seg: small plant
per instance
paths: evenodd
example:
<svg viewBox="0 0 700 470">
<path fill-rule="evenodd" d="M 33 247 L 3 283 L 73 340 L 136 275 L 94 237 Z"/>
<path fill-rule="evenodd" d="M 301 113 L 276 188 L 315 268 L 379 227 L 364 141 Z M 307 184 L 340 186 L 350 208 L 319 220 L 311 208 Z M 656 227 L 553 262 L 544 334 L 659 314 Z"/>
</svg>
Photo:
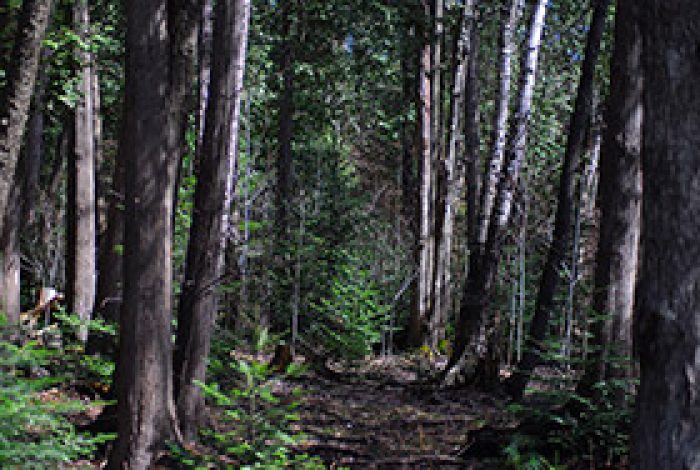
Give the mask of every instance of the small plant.
<svg viewBox="0 0 700 470">
<path fill-rule="evenodd" d="M 340 273 L 333 282 L 329 294 L 313 307 L 314 316 L 306 339 L 309 344 L 318 345 L 327 356 L 348 360 L 360 359 L 372 352 L 374 345 L 380 343 L 382 327 L 386 319 L 387 307 L 380 304 L 381 294 L 367 271 L 351 266 L 340 268 Z"/>
<path fill-rule="evenodd" d="M 292 400 L 284 400 L 274 394 L 272 388 L 272 372 L 265 362 L 240 360 L 229 364 L 230 372 L 238 376 L 238 386 L 223 392 L 216 383 L 210 385 L 198 383 L 209 400 L 217 407 L 221 409 L 220 420 L 215 429 L 206 429 L 201 432 L 204 443 L 217 451 L 216 456 L 198 454 L 184 449 L 174 449 L 173 454 L 183 463 L 194 468 L 258 468 L 275 469 L 279 468 L 318 469 L 325 468 L 319 459 L 303 454 L 294 454 L 290 447 L 302 440 L 302 435 L 294 433 L 290 424 L 299 419 L 295 411 L 299 402 Z M 300 372 L 299 366 L 292 364 L 287 368 L 287 374 L 295 375 Z M 298 396 L 300 391 L 294 390 L 293 395 Z"/>
<path fill-rule="evenodd" d="M 530 457 L 568 456 L 566 460 L 571 462 L 604 463 L 610 466 L 620 465 L 629 453 L 629 436 L 633 405 L 633 398 L 630 385 L 631 379 L 606 381 L 596 384 L 595 398 L 586 397 L 569 388 L 536 392 L 535 402 L 554 404 L 558 405 L 543 408 L 535 405 L 513 404 L 508 408 L 519 417 L 521 422 L 537 423 L 537 426 L 529 426 L 528 429 L 536 429 L 536 434 L 516 433 L 510 443 L 503 452 L 512 468 L 542 469 L 559 468 L 555 467 L 524 465 L 531 461 Z M 625 404 L 619 402 L 620 391 L 624 391 Z"/>
<path fill-rule="evenodd" d="M 99 445 L 113 438 L 113 436 L 104 434 L 96 436 L 78 433 L 67 415 L 84 410 L 85 405 L 78 401 L 68 399 L 60 393 L 56 385 L 65 381 L 64 377 L 29 377 L 27 371 L 45 370 L 49 362 L 56 359 L 60 352 L 47 349 L 30 340 L 21 346 L 0 340 L 0 468 L 17 468 L 30 469 L 59 468 L 62 464 L 93 454 Z M 3 331 L 0 327 L 0 338 Z"/>
<path fill-rule="evenodd" d="M 544 456 L 534 452 L 528 452 L 522 453 L 521 446 L 527 447 L 527 438 L 520 437 L 515 439 L 503 450 L 506 457 L 506 464 L 508 468 L 519 470 L 564 470 L 566 467 L 550 463 Z"/>
</svg>

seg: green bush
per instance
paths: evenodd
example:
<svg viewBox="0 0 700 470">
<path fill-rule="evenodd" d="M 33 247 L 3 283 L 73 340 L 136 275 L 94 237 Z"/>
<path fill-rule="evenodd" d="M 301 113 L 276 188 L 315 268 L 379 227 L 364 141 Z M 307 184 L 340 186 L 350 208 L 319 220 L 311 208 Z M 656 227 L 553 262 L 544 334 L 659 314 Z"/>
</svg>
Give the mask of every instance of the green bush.
<svg viewBox="0 0 700 470">
<path fill-rule="evenodd" d="M 327 357 L 349 360 L 360 359 L 372 352 L 374 345 L 380 342 L 388 308 L 380 303 L 381 294 L 367 271 L 351 264 L 338 268 L 338 273 L 331 286 L 329 294 L 312 307 L 313 314 L 310 327 L 305 336 L 306 341 L 322 349 L 322 353 Z"/>
<path fill-rule="evenodd" d="M 633 400 L 631 379 L 625 380 L 616 379 L 602 382 L 595 385 L 595 398 L 583 396 L 570 388 L 535 392 L 533 399 L 535 403 L 560 404 L 546 408 L 537 405 L 513 404 L 508 408 L 519 417 L 520 422 L 538 423 L 532 434 L 516 433 L 504 453 L 512 469 L 545 469 L 556 468 L 544 464 L 548 459 L 558 461 L 559 457 L 565 457 L 568 462 L 584 462 L 598 464 L 604 463 L 609 466 L 621 465 L 629 453 L 629 439 L 633 407 Z M 624 391 L 625 404 L 619 403 L 620 390 Z M 542 465 L 524 464 L 528 462 L 534 462 L 541 458 Z"/>
<path fill-rule="evenodd" d="M 45 349 L 34 342 L 18 345 L 5 341 L 0 341 L 0 468 L 11 467 L 29 469 L 59 468 L 62 464 L 92 455 L 98 446 L 114 436 L 108 435 L 92 436 L 76 432 L 75 426 L 68 420 L 68 415 L 84 410 L 85 405 L 78 401 L 67 399 L 60 394 L 50 393 L 58 383 L 64 383 L 67 378 L 47 376 L 46 369 L 51 361 L 57 361 L 62 351 Z M 38 377 L 30 377 L 27 371 L 33 371 Z M 0 338 L 4 333 L 0 327 Z"/>
<path fill-rule="evenodd" d="M 294 410 L 299 406 L 297 401 L 285 402 L 273 394 L 271 381 L 273 373 L 265 362 L 240 360 L 229 364 L 229 373 L 238 377 L 237 386 L 227 391 L 222 391 L 216 383 L 210 385 L 199 383 L 206 396 L 222 412 L 216 414 L 221 417 L 215 429 L 206 429 L 201 431 L 203 442 L 206 446 L 216 450 L 216 455 L 207 455 L 176 447 L 172 448 L 173 453 L 180 462 L 192 468 L 200 468 L 251 469 L 255 468 L 272 469 L 284 468 L 307 469 L 320 469 L 325 468 L 319 459 L 303 454 L 295 454 L 290 448 L 304 437 L 292 431 L 291 423 L 299 419 Z M 288 367 L 287 373 L 293 375 L 299 373 L 299 367 L 293 364 Z M 295 390 L 294 394 L 298 397 L 299 391 Z"/>
</svg>

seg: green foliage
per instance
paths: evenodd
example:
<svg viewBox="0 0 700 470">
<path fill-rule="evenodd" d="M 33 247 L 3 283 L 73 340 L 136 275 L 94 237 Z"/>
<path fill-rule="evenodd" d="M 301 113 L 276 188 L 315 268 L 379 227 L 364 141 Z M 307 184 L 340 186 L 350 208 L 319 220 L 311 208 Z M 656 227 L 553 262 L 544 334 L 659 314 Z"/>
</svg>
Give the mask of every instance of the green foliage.
<svg viewBox="0 0 700 470">
<path fill-rule="evenodd" d="M 317 469 L 325 468 L 319 460 L 304 454 L 294 454 L 290 447 L 299 442 L 302 436 L 293 432 L 290 423 L 299 419 L 295 411 L 298 406 L 297 401 L 284 401 L 273 393 L 272 384 L 272 372 L 265 362 L 240 360 L 229 364 L 229 372 L 237 377 L 237 386 L 227 391 L 221 390 L 218 384 L 198 383 L 207 397 L 221 412 L 215 428 L 201 431 L 204 443 L 216 450 L 217 455 L 206 455 L 189 450 L 173 447 L 172 452 L 182 463 L 192 468 L 258 468 L 271 469 L 284 468 Z M 287 374 L 295 375 L 300 372 L 299 366 L 292 364 L 287 370 Z M 295 390 L 293 394 L 299 397 L 299 390 Z"/>
<path fill-rule="evenodd" d="M 369 272 L 354 265 L 348 265 L 338 268 L 338 273 L 331 286 L 329 294 L 312 307 L 313 316 L 311 325 L 307 334 L 307 342 L 321 347 L 326 355 L 347 360 L 360 359 L 372 352 L 373 346 L 379 342 L 388 308 L 380 303 L 380 293 L 371 278 Z"/>
<path fill-rule="evenodd" d="M 48 350 L 31 341 L 22 345 L 0 340 L 0 469 L 13 467 L 31 469 L 57 468 L 66 463 L 93 454 L 99 445 L 114 437 L 106 434 L 94 436 L 78 433 L 67 416 L 85 410 L 85 405 L 77 400 L 67 399 L 58 393 L 57 384 L 65 383 L 65 377 L 46 376 L 46 368 L 59 357 L 62 351 Z M 30 377 L 28 371 L 33 371 L 37 377 Z"/>
<path fill-rule="evenodd" d="M 545 408 L 535 405 L 512 404 L 509 408 L 523 421 L 533 421 L 542 424 L 538 427 L 537 434 L 516 434 L 504 453 L 508 462 L 518 462 L 512 464 L 513 468 L 559 468 L 544 466 L 536 467 L 522 466 L 526 462 L 545 458 L 540 454 L 559 456 L 567 456 L 568 460 L 578 462 L 604 463 L 614 466 L 624 461 L 629 452 L 629 436 L 633 406 L 633 381 L 616 379 L 596 383 L 593 391 L 594 397 L 587 397 L 569 388 L 561 390 L 538 391 L 534 393 L 533 402 L 538 403 L 559 404 Z"/>
<path fill-rule="evenodd" d="M 537 452 L 527 451 L 523 455 L 522 450 L 532 444 L 532 439 L 527 436 L 517 435 L 507 447 L 503 451 L 506 458 L 505 465 L 509 468 L 520 470 L 565 470 L 564 466 L 552 464 L 544 457 Z"/>
</svg>

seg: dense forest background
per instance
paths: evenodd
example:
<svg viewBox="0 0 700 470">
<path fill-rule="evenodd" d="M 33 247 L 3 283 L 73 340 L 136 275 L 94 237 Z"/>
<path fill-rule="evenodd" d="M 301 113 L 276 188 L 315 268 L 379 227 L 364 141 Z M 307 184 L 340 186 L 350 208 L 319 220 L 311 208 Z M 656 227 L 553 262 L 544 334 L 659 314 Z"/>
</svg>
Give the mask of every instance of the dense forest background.
<svg viewBox="0 0 700 470">
<path fill-rule="evenodd" d="M 697 247 L 698 93 L 700 8 L 693 0 L 492 0 L 148 0 L 8 0 L 0 6 L 0 292 L 0 467 L 5 468 L 337 468 L 597 468 L 696 469 L 700 464 L 698 397 Z"/>
</svg>

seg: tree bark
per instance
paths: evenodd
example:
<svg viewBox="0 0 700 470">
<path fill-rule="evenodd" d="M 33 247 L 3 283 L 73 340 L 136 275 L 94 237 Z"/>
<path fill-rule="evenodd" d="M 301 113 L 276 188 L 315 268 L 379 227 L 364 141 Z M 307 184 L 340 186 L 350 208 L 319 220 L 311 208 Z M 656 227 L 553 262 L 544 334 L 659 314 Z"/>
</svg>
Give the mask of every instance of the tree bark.
<svg viewBox="0 0 700 470">
<path fill-rule="evenodd" d="M 467 72 L 465 93 L 464 142 L 464 175 L 466 187 L 467 222 L 467 241 L 470 257 L 477 254 L 479 199 L 482 183 L 479 173 L 480 159 L 480 102 L 481 96 L 480 81 L 480 33 L 478 24 L 475 24 L 472 30 L 472 43 Z"/>
<path fill-rule="evenodd" d="M 418 88 L 418 118 L 419 180 L 419 201 L 418 234 L 416 249 L 418 276 L 416 293 L 417 301 L 410 318 L 408 332 L 408 343 L 412 346 L 418 346 L 422 344 L 428 329 L 427 325 L 430 299 L 430 287 L 432 282 L 431 269 L 432 265 L 431 260 L 433 229 L 431 209 L 433 162 L 431 131 L 432 123 L 431 114 L 432 110 L 431 77 L 431 43 L 429 34 L 424 29 L 420 29 L 423 41 L 419 58 Z M 427 5 L 423 14 L 429 17 L 430 9 Z"/>
<path fill-rule="evenodd" d="M 452 245 L 455 211 L 459 188 L 459 179 L 457 173 L 457 156 L 464 114 L 465 93 L 466 83 L 472 50 L 472 37 L 476 24 L 474 16 L 475 0 L 466 0 L 462 8 L 458 41 L 455 53 L 456 60 L 453 80 L 452 95 L 450 103 L 450 119 L 447 155 L 442 161 L 443 167 L 442 172 L 443 176 L 444 194 L 438 209 L 442 215 L 441 234 L 438 238 L 435 252 L 436 262 L 433 291 L 433 303 L 430 320 L 430 347 L 436 349 L 440 340 L 444 338 L 449 303 L 451 299 L 451 271 Z"/>
<path fill-rule="evenodd" d="M 600 230 L 595 268 L 593 306 L 595 313 L 611 316 L 593 325 L 592 351 L 586 371 L 579 385 L 579 392 L 593 397 L 593 385 L 604 379 L 629 377 L 631 368 L 623 366 L 612 367 L 607 358 L 613 347 L 617 356 L 632 357 L 632 319 L 639 246 L 641 207 L 641 186 L 642 94 L 643 80 L 641 58 L 641 35 L 636 2 L 628 0 L 617 0 L 614 40 L 610 77 L 610 95 L 607 101 L 599 182 Z"/>
<path fill-rule="evenodd" d="M 25 0 L 22 5 L 12 56 L 8 65 L 7 83 L 0 97 L 0 214 L 5 214 L 8 199 L 15 177 L 16 168 L 32 95 L 37 74 L 41 45 L 49 20 L 52 0 Z M 0 234 L 3 230 L 3 217 L 0 215 Z"/>
<path fill-rule="evenodd" d="M 543 344 L 551 313 L 555 306 L 555 296 L 561 283 L 560 272 L 565 259 L 568 253 L 573 231 L 572 216 L 575 204 L 576 172 L 585 149 L 587 130 L 592 117 L 595 70 L 600 50 L 601 40 L 606 22 L 609 0 L 598 0 L 595 4 L 587 38 L 584 61 L 582 65 L 580 81 L 567 136 L 567 142 L 561 173 L 553 239 L 548 251 L 541 278 L 533 317 L 529 331 L 529 346 L 524 353 L 516 371 L 507 384 L 508 392 L 515 398 L 521 398 L 534 368 L 541 360 L 541 356 L 544 351 Z"/>
<path fill-rule="evenodd" d="M 216 289 L 223 269 L 225 222 L 231 203 L 227 190 L 232 184 L 233 172 L 238 156 L 238 138 L 240 110 L 251 3 L 247 0 L 221 0 L 216 3 L 213 50 L 213 62 L 209 98 L 195 191 L 194 214 L 187 254 L 185 279 L 179 305 L 175 363 L 176 398 L 181 429 L 185 439 L 194 439 L 204 416 L 204 396 L 196 381 L 204 382 L 212 328 L 218 304 Z"/>
<path fill-rule="evenodd" d="M 107 227 L 100 240 L 98 251 L 98 267 L 97 290 L 95 308 L 96 312 L 102 319 L 114 322 L 118 321 L 122 294 L 122 278 L 124 223 L 124 205 L 125 201 L 124 186 L 124 157 L 125 131 L 122 129 L 119 147 L 115 159 L 112 179 L 108 194 Z"/>
<path fill-rule="evenodd" d="M 274 196 L 274 226 L 276 259 L 275 264 L 276 292 L 270 307 L 270 318 L 275 329 L 284 330 L 289 327 L 288 318 L 290 319 L 292 291 L 291 286 L 292 272 L 291 259 L 289 254 L 290 226 L 291 222 L 290 205 L 293 198 L 293 156 L 292 152 L 295 84 L 295 47 L 293 33 L 293 2 L 287 1 L 281 3 L 281 35 L 278 50 L 279 74 L 283 85 L 278 98 L 277 148 L 276 169 L 276 182 Z"/>
<path fill-rule="evenodd" d="M 0 314 L 4 314 L 8 325 L 15 326 L 19 324 L 20 310 L 20 252 L 19 239 L 21 220 L 22 180 L 21 176 L 22 172 L 18 170 L 18 174 L 11 188 L 4 217 L 3 233 L 0 234 L 0 282 Z M 20 159 L 20 164 L 26 156 L 22 155 Z"/>
<path fill-rule="evenodd" d="M 632 468 L 643 470 L 688 470 L 700 468 L 700 397 L 698 390 L 700 375 L 700 324 L 697 319 L 700 306 L 698 263 L 700 259 L 700 195 L 698 191 L 700 164 L 697 151 L 700 146 L 700 91 L 696 82 L 700 69 L 698 42 L 700 35 L 700 3 L 693 0 L 646 0 L 639 3 L 643 39 L 644 103 L 643 144 L 642 149 L 643 187 L 640 280 L 636 295 L 635 344 L 640 357 L 641 379 L 637 398 L 632 443 Z"/>
<path fill-rule="evenodd" d="M 108 462 L 108 468 L 147 469 L 166 440 L 178 436 L 173 397 L 171 327 L 171 252 L 172 195 L 175 178 L 174 158 L 170 155 L 169 116 L 169 49 L 166 0 L 128 0 L 126 4 L 127 22 L 126 45 L 127 49 L 125 103 L 125 140 L 122 144 L 125 167 L 125 200 L 124 291 L 120 319 L 119 372 L 116 387 L 118 423 L 118 436 Z"/>
<path fill-rule="evenodd" d="M 501 173 L 505 156 L 510 101 L 512 58 L 515 47 L 514 35 L 522 12 L 523 0 L 510 0 L 503 12 L 502 30 L 499 38 L 501 50 L 498 71 L 498 78 L 499 88 L 493 126 L 493 138 L 488 162 L 485 171 L 479 205 L 479 222 L 477 240 L 477 248 L 481 251 L 486 243 L 493 204 L 495 199 L 498 180 Z M 478 252 L 472 254 L 479 258 Z"/>
<path fill-rule="evenodd" d="M 72 153 L 68 161 L 68 237 L 67 244 L 68 252 L 66 280 L 67 284 L 67 306 L 69 312 L 77 315 L 81 322 L 77 334 L 79 341 L 86 342 L 88 333 L 87 323 L 91 316 L 95 304 L 96 286 L 96 231 L 95 152 L 93 83 L 94 65 L 90 52 L 79 48 L 76 53 L 79 70 L 79 97 L 75 107 L 73 119 Z M 89 17 L 87 0 L 78 0 L 73 7 L 73 21 L 78 34 L 83 41 L 87 41 L 89 32 Z"/>
<path fill-rule="evenodd" d="M 543 32 L 548 0 L 539 0 L 537 4 L 533 7 L 528 36 L 528 46 L 523 57 L 518 105 L 518 109 L 513 121 L 508 157 L 508 164 L 501 177 L 491 218 L 486 245 L 477 269 L 470 269 L 464 288 L 464 292 L 456 329 L 455 348 L 443 373 L 444 383 L 453 383 L 464 371 L 467 350 L 473 336 L 480 328 L 483 322 L 485 313 L 494 291 L 494 284 L 500 258 L 504 233 L 509 221 L 521 166 L 525 158 L 530 115 L 538 62 L 541 38 Z"/>
<path fill-rule="evenodd" d="M 188 150 L 185 136 L 189 125 L 188 117 L 195 105 L 192 83 L 195 81 L 197 65 L 197 44 L 202 8 L 198 0 L 168 0 L 168 25 L 170 40 L 170 61 L 168 111 L 169 115 L 169 149 L 174 158 L 176 178 L 172 196 L 173 218 L 171 225 L 175 230 L 175 212 L 179 199 L 179 190 L 183 161 Z"/>
</svg>

